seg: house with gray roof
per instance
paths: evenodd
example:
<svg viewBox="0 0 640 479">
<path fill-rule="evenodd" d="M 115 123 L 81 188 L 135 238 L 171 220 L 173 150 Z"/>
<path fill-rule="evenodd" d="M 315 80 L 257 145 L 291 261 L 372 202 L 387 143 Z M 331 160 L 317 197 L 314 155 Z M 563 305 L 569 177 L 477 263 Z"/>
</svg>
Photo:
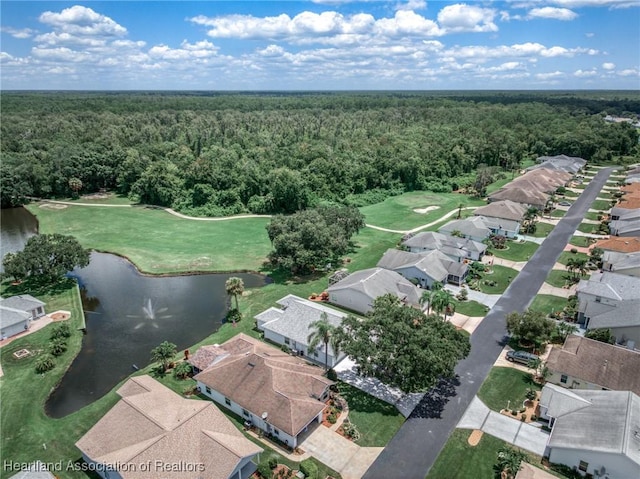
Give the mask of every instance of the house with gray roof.
<svg viewBox="0 0 640 479">
<path fill-rule="evenodd" d="M 640 219 L 640 208 L 628 208 L 617 206 L 610 210 L 610 215 L 611 220 L 631 221 Z"/>
<path fill-rule="evenodd" d="M 554 156 L 541 156 L 536 159 L 537 164 L 528 168 L 527 170 L 533 170 L 539 168 L 544 168 L 552 170 L 562 171 L 571 174 L 575 174 L 581 170 L 586 165 L 587 161 L 584 159 L 577 157 L 572 157 L 565 155 L 558 155 Z"/>
<path fill-rule="evenodd" d="M 376 266 L 397 272 L 410 281 L 418 283 L 421 287 L 430 289 L 435 282 L 443 284 L 450 283 L 458 285 L 462 284 L 468 272 L 468 266 L 464 263 L 457 262 L 452 260 L 442 252 L 435 250 L 424 253 L 413 253 L 396 249 L 388 249 Z"/>
<path fill-rule="evenodd" d="M 543 388 L 540 403 L 540 417 L 548 421 L 551 429 L 545 453 L 551 463 L 563 464 L 578 471 L 582 474 L 589 474 L 594 477 L 625 478 L 640 477 L 640 397 L 629 391 L 568 390 L 556 385 L 547 383 Z"/>
<path fill-rule="evenodd" d="M 313 332 L 312 323 L 325 319 L 334 327 L 340 326 L 346 314 L 317 302 L 310 301 L 294 295 L 288 295 L 277 301 L 280 307 L 272 307 L 255 316 L 258 329 L 264 332 L 264 338 L 279 345 L 287 346 L 294 353 L 316 363 L 324 365 L 325 361 L 329 368 L 333 368 L 346 355 L 342 352 L 337 356 L 329 343 L 325 356 L 324 343 L 313 349 L 309 348 L 308 336 Z"/>
<path fill-rule="evenodd" d="M 640 252 L 627 253 L 611 251 L 605 251 L 602 257 L 603 263 L 602 267 L 603 271 L 607 271 L 630 276 L 640 277 Z"/>
<path fill-rule="evenodd" d="M 628 390 L 640 395 L 640 352 L 575 335 L 569 335 L 565 341 L 562 347 L 553 347 L 546 362 L 546 366 L 550 374 L 546 381 L 571 389 L 610 390 Z"/>
<path fill-rule="evenodd" d="M 618 344 L 625 344 L 632 349 L 640 345 L 640 294 L 640 278 L 608 272 L 595 273 L 587 280 L 581 280 L 576 291 L 578 298 L 578 320 L 585 328 L 594 329 L 605 328 L 610 329 Z"/>
<path fill-rule="evenodd" d="M 438 229 L 438 232 L 453 236 L 458 236 L 476 241 L 481 242 L 487 238 L 493 233 L 491 231 L 487 226 L 483 217 L 475 216 L 469 218 L 450 221 Z"/>
<path fill-rule="evenodd" d="M 549 199 L 549 195 L 536 189 L 527 189 L 507 187 L 503 187 L 488 196 L 488 200 L 491 202 L 507 200 L 542 209 L 547 205 Z"/>
<path fill-rule="evenodd" d="M 5 339 L 29 329 L 32 321 L 45 315 L 45 303 L 30 295 L 25 294 L 14 296 L 0 300 L 0 339 Z"/>
<path fill-rule="evenodd" d="M 609 223 L 609 230 L 611 235 L 623 237 L 635 237 L 640 236 L 640 218 L 636 219 L 630 220 L 614 220 Z"/>
<path fill-rule="evenodd" d="M 372 310 L 375 299 L 386 294 L 391 294 L 397 297 L 406 305 L 418 307 L 421 295 L 419 289 L 409 281 L 396 272 L 378 267 L 354 272 L 344 279 L 335 283 L 328 288 L 329 302 L 338 306 L 363 314 Z"/>
<path fill-rule="evenodd" d="M 498 201 L 489 204 L 483 207 L 477 208 L 474 212 L 474 216 L 483 216 L 487 218 L 493 218 L 503 220 L 515 221 L 519 223 L 522 221 L 527 209 L 523 204 L 518 203 L 508 200 Z"/>
<path fill-rule="evenodd" d="M 440 251 L 453 260 L 457 262 L 462 262 L 468 259 L 475 261 L 480 261 L 486 252 L 487 246 L 480 242 L 444 234 L 437 232 L 421 232 L 403 241 L 402 245 L 414 253 L 422 253 L 435 250 Z"/>
</svg>

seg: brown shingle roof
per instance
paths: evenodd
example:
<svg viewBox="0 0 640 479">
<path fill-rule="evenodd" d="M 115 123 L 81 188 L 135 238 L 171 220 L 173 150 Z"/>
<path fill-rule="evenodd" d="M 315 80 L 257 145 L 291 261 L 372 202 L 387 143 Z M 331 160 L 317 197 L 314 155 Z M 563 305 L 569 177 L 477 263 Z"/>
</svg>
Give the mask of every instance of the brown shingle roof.
<svg viewBox="0 0 640 479">
<path fill-rule="evenodd" d="M 631 209 L 636 209 L 640 208 L 640 197 L 631 196 L 633 197 L 624 196 L 619 203 L 614 206 L 618 208 Z"/>
<path fill-rule="evenodd" d="M 97 463 L 119 465 L 119 473 L 125 479 L 156 479 L 160 477 L 171 479 L 227 479 L 243 457 L 253 456 L 263 450 L 247 440 L 216 406 L 207 401 L 184 399 L 147 375 L 130 378 L 117 392 L 123 398 L 75 444 L 86 456 Z M 195 470 L 161 470 L 155 467 L 156 461 L 167 465 L 183 463 L 193 466 Z M 142 471 L 141 464 L 152 463 L 151 471 Z"/>
<path fill-rule="evenodd" d="M 204 370 L 216 361 L 226 357 L 229 353 L 218 345 L 207 345 L 200 347 L 194 355 L 189 358 L 188 362 L 200 371 Z"/>
<path fill-rule="evenodd" d="M 334 383 L 322 376 L 322 370 L 299 359 L 241 333 L 220 346 L 231 351 L 238 351 L 227 356 L 196 376 L 195 379 L 215 390 L 247 410 L 258 416 L 266 412 L 270 424 L 290 435 L 295 436 L 324 409 L 324 405 L 318 398 L 323 396 L 328 386 Z M 237 345 L 253 344 L 250 350 Z"/>
<path fill-rule="evenodd" d="M 625 192 L 625 197 L 638 196 L 640 195 L 640 183 L 630 183 L 632 184 L 627 184 L 621 187 L 620 189 L 624 194 Z"/>
<path fill-rule="evenodd" d="M 600 240 L 595 243 L 594 247 L 600 248 L 604 250 L 628 253 L 635 252 L 640 252 L 640 237 L 615 237 L 613 236 L 608 239 Z"/>
<path fill-rule="evenodd" d="M 607 389 L 622 391 L 631 391 L 639 395 L 640 391 L 640 353 L 624 348 L 574 335 L 569 335 L 562 348 L 554 348 L 549 355 L 547 365 L 550 371 L 572 376 Z"/>
<path fill-rule="evenodd" d="M 484 216 L 493 218 L 506 219 L 514 221 L 522 221 L 524 215 L 527 209 L 524 205 L 508 200 L 497 201 L 486 206 L 479 208 L 474 211 L 474 216 Z"/>
</svg>

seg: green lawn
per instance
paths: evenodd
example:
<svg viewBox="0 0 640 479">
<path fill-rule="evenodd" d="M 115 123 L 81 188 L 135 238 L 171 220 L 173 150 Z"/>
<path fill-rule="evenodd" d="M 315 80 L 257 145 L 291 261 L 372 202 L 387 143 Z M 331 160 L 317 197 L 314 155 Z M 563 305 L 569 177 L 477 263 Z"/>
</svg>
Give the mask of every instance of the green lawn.
<svg viewBox="0 0 640 479">
<path fill-rule="evenodd" d="M 545 295 L 539 294 L 535 296 L 533 301 L 529 307 L 530 310 L 538 311 L 549 315 L 552 311 L 560 311 L 564 309 L 567 305 L 567 299 L 562 297 L 550 295 Z"/>
<path fill-rule="evenodd" d="M 551 216 L 555 218 L 561 218 L 565 216 L 566 215 L 566 211 L 564 210 L 556 209 L 551 212 Z"/>
<path fill-rule="evenodd" d="M 538 244 L 526 241 L 522 242 L 516 241 L 509 241 L 506 243 L 507 249 L 500 249 L 490 248 L 490 252 L 496 257 L 514 261 L 528 261 L 535 252 L 539 246 Z"/>
<path fill-rule="evenodd" d="M 372 396 L 346 383 L 340 382 L 338 385 L 340 393 L 346 400 L 349 406 L 349 419 L 355 425 L 361 436 L 357 442 L 360 446 L 369 447 L 384 447 L 404 423 L 405 419 L 395 407 Z"/>
<path fill-rule="evenodd" d="M 499 265 L 495 265 L 492 267 L 493 273 L 484 273 L 482 278 L 479 283 L 480 289 L 483 293 L 490 294 L 503 294 L 510 283 L 516 276 L 519 272 L 513 269 Z M 485 281 L 494 281 L 496 284 L 492 286 L 485 284 Z"/>
<path fill-rule="evenodd" d="M 586 233 L 595 234 L 599 234 L 597 233 L 599 226 L 598 224 L 582 223 L 576 228 L 580 231 Z M 607 234 L 609 233 L 604 233 Z"/>
<path fill-rule="evenodd" d="M 488 479 L 496 477 L 493 467 L 497 460 L 498 451 L 508 443 L 485 433 L 478 444 L 474 446 L 469 445 L 468 438 L 472 431 L 467 429 L 455 429 L 448 440 L 429 472 L 427 479 Z M 527 462 L 537 466 L 541 467 L 542 458 L 534 454 L 524 451 L 527 455 Z M 549 471 L 551 474 L 558 475 Z"/>
<path fill-rule="evenodd" d="M 484 402 L 486 406 L 495 411 L 499 411 L 506 408 L 508 403 L 510 409 L 520 409 L 525 399 L 525 395 L 528 388 L 540 390 L 541 386 L 533 381 L 532 374 L 523 372 L 515 368 L 503 367 L 493 367 L 478 391 L 478 397 Z"/>
<path fill-rule="evenodd" d="M 536 231 L 532 234 L 530 234 L 530 236 L 539 237 L 544 237 L 548 236 L 551 231 L 552 231 L 554 227 L 555 226 L 551 224 L 538 222 L 537 224 L 536 222 Z"/>
<path fill-rule="evenodd" d="M 472 300 L 468 300 L 466 301 L 458 301 L 456 304 L 456 312 L 467 316 L 478 317 L 483 317 L 488 313 L 489 308 L 482 304 Z"/>
<path fill-rule="evenodd" d="M 482 206 L 487 204 L 483 201 L 466 195 L 455 193 L 436 193 L 424 191 L 406 193 L 388 198 L 383 202 L 359 208 L 365 216 L 365 221 L 369 224 L 394 230 L 405 231 L 437 220 L 447 213 L 458 208 L 460 204 L 464 206 Z M 423 214 L 417 213 L 412 210 L 416 209 L 425 208 L 430 206 L 438 206 L 439 208 Z M 463 217 L 470 214 L 469 210 L 462 210 Z M 453 215 L 449 220 L 455 219 L 457 215 Z"/>
<path fill-rule="evenodd" d="M 594 220 L 599 221 L 599 219 L 598 217 L 603 215 L 601 213 L 591 212 L 587 212 L 584 217 L 586 219 L 590 220 Z"/>
<path fill-rule="evenodd" d="M 564 265 L 567 265 L 569 260 L 573 258 L 575 260 L 582 259 L 586 259 L 587 261 L 589 257 L 587 254 L 579 252 L 575 253 L 573 253 L 569 251 L 563 251 L 560 255 L 557 261 L 558 262 Z"/>
<path fill-rule="evenodd" d="M 569 243 L 572 245 L 582 247 L 587 247 L 591 245 L 592 244 L 589 238 L 588 237 L 580 236 L 574 236 L 570 239 Z"/>
<path fill-rule="evenodd" d="M 38 218 L 40 233 L 57 233 L 73 235 L 87 248 L 115 253 L 127 257 L 143 272 L 156 273 L 195 271 L 258 271 L 271 248 L 265 228 L 269 218 L 253 218 L 217 221 L 197 221 L 178 218 L 162 210 L 141 207 L 125 208 L 105 208 L 70 206 L 60 210 L 40 207 L 37 203 L 26 206 Z"/>
<path fill-rule="evenodd" d="M 4 460 L 30 463 L 37 459 L 43 462 L 70 461 L 78 460 L 82 456 L 73 444 L 95 423 L 96 417 L 102 416 L 117 400 L 115 393 L 111 392 L 85 408 L 62 419 L 51 419 L 44 413 L 44 405 L 50 392 L 58 383 L 80 349 L 83 335 L 78 329 L 82 325 L 83 313 L 76 284 L 70 280 L 59 283 L 56 287 L 32 289 L 9 287 L 4 282 L 2 295 L 29 293 L 46 302 L 48 311 L 63 309 L 71 312 L 70 324 L 74 333 L 68 340 L 68 350 L 58 358 L 54 369 L 44 374 L 36 374 L 34 367 L 38 352 L 46 349 L 52 325 L 12 342 L 0 350 L 4 375 L 0 380 L 2 435 L 0 454 Z M 23 359 L 16 359 L 12 353 L 21 349 L 27 349 L 37 354 Z M 87 478 L 84 472 L 67 471 L 64 478 Z M 0 477 L 4 478 L 14 474 L 2 469 Z"/>
<path fill-rule="evenodd" d="M 610 201 L 600 200 L 594 200 L 594 202 L 590 205 L 590 209 L 593 209 L 599 211 L 606 211 L 610 210 L 611 206 L 611 202 Z"/>
<path fill-rule="evenodd" d="M 581 193 L 576 192 L 568 190 L 567 190 L 563 196 L 568 199 L 573 199 L 578 197 Z M 577 189 L 584 189 L 585 187 L 584 185 L 580 185 L 575 187 Z"/>
<path fill-rule="evenodd" d="M 551 285 L 556 287 L 561 288 L 568 284 L 570 284 L 568 280 L 570 276 L 566 270 L 551 270 L 547 278 L 546 282 Z M 591 275 L 587 274 L 587 275 L 581 277 L 581 279 L 586 279 Z"/>
<path fill-rule="evenodd" d="M 493 182 L 486 188 L 486 194 L 489 195 L 493 193 L 512 181 L 513 181 L 513 179 L 511 175 L 507 175 L 507 177 Z"/>
</svg>

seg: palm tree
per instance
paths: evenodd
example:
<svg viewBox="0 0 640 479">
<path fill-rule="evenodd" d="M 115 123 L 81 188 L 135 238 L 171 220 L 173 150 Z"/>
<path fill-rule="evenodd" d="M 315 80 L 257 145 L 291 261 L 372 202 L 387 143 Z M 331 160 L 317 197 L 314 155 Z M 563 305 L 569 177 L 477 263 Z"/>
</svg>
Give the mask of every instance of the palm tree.
<svg viewBox="0 0 640 479">
<path fill-rule="evenodd" d="M 161 363 L 164 373 L 168 368 L 170 363 L 177 353 L 177 349 L 176 345 L 167 341 L 165 341 L 155 348 L 151 349 L 151 356 L 153 361 L 156 361 Z"/>
<path fill-rule="evenodd" d="M 242 279 L 237 277 L 230 277 L 225 283 L 225 287 L 227 295 L 235 297 L 236 309 L 239 310 L 238 300 L 238 296 L 243 294 L 244 290 L 244 284 Z"/>
<path fill-rule="evenodd" d="M 329 367 L 328 362 L 328 348 L 330 344 L 334 353 L 334 359 L 338 358 L 340 351 L 340 346 L 338 337 L 335 333 L 337 328 L 328 321 L 327 315 L 324 311 L 321 316 L 321 319 L 313 322 L 309 325 L 309 329 L 314 330 L 308 336 L 307 341 L 309 342 L 308 349 L 311 350 L 315 350 L 320 343 L 324 344 L 325 352 L 325 371 L 328 371 Z"/>
<path fill-rule="evenodd" d="M 431 299 L 432 306 L 434 310 L 438 316 L 444 312 L 444 318 L 446 321 L 446 308 L 453 304 L 455 300 L 453 294 L 449 291 L 444 289 L 440 289 L 442 290 L 435 291 Z"/>
<path fill-rule="evenodd" d="M 534 206 L 530 206 L 525 213 L 523 217 L 523 224 L 525 233 L 534 233 L 535 229 L 536 220 L 539 214 L 539 210 Z"/>
<path fill-rule="evenodd" d="M 431 306 L 434 293 L 443 289 L 443 284 L 437 281 L 432 284 L 430 289 L 423 292 L 419 301 L 422 306 L 427 305 L 426 312 L 428 316 Z"/>
</svg>

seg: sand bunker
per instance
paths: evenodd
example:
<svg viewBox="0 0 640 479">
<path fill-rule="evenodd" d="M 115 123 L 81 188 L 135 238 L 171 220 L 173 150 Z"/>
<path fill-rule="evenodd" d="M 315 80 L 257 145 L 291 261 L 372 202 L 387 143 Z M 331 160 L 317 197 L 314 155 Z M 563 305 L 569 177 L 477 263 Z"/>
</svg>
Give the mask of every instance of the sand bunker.
<svg viewBox="0 0 640 479">
<path fill-rule="evenodd" d="M 82 195 L 81 199 L 86 200 L 98 200 L 107 199 L 113 196 L 112 194 L 108 193 L 94 193 L 90 194 Z"/>
<path fill-rule="evenodd" d="M 59 210 L 67 208 L 67 205 L 50 203 L 43 203 L 38 207 L 48 209 Z"/>
<path fill-rule="evenodd" d="M 440 206 L 430 206 L 423 208 L 419 208 L 413 209 L 414 212 L 419 214 L 423 214 L 436 210 L 440 208 Z"/>
</svg>

